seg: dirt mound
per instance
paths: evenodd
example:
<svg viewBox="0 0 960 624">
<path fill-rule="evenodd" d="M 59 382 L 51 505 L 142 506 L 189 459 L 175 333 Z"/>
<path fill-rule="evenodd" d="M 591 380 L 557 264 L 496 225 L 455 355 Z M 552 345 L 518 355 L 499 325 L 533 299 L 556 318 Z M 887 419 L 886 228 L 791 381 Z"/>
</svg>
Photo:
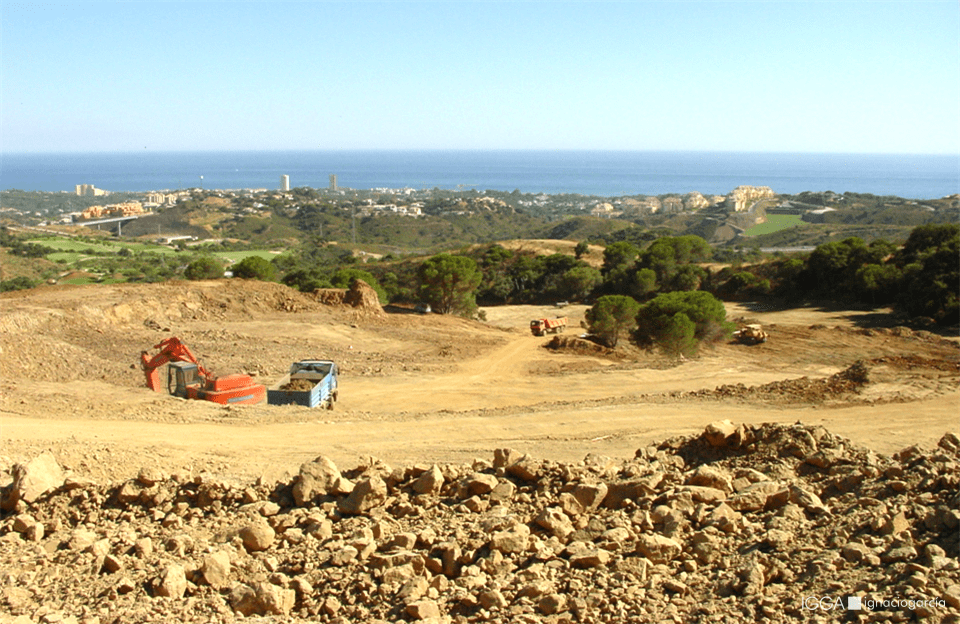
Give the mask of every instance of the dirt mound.
<svg viewBox="0 0 960 624">
<path fill-rule="evenodd" d="M 78 308 L 78 312 L 91 319 L 100 318 L 112 324 L 139 324 L 148 319 L 161 325 L 188 320 L 230 320 L 255 317 L 279 311 L 293 313 L 321 310 L 320 306 L 308 296 L 281 284 L 252 280 L 231 279 L 200 282 L 173 282 L 155 285 L 151 288 L 123 290 L 119 303 L 105 305 L 99 302 Z"/>
<path fill-rule="evenodd" d="M 192 236 L 203 239 L 209 238 L 211 234 L 210 229 L 191 223 L 195 219 L 207 220 L 202 217 L 202 212 L 190 209 L 184 206 L 174 206 L 124 224 L 122 230 L 124 237 L 143 237 L 151 239 L 156 238 L 161 231 L 164 237 L 175 236 Z"/>
<path fill-rule="evenodd" d="M 247 338 L 232 332 L 192 332 L 187 327 L 211 322 L 224 324 L 290 314 L 326 312 L 326 308 L 308 296 L 280 284 L 241 280 L 218 280 L 207 282 L 188 282 L 112 287 L 77 287 L 68 291 L 52 288 L 40 294 L 53 298 L 53 303 L 37 296 L 29 309 L 12 309 L 0 319 L 0 350 L 17 357 L 0 357 L 0 376 L 5 380 L 25 379 L 56 382 L 101 379 L 128 386 L 140 386 L 143 382 L 139 367 L 131 371 L 142 350 L 148 350 L 163 338 L 176 334 L 216 369 L 227 372 L 262 370 L 265 366 L 251 361 L 255 348 L 236 349 L 234 345 L 247 343 Z M 56 298 L 59 293 L 80 294 L 76 300 L 66 304 Z M 270 362 L 271 358 L 263 357 L 256 362 Z M 82 363 L 81 367 L 63 363 Z"/>
<path fill-rule="evenodd" d="M 359 279 L 354 279 L 349 289 L 320 289 L 314 292 L 314 298 L 323 305 L 342 305 L 349 306 L 363 314 L 379 316 L 384 315 L 384 311 L 380 303 L 378 293 L 364 281 Z"/>
<path fill-rule="evenodd" d="M 418 465 L 394 469 L 372 458 L 345 472 L 324 456 L 303 464 L 295 478 L 272 483 L 238 483 L 188 471 L 166 474 L 148 467 L 122 483 L 97 484 L 64 472 L 49 454 L 6 471 L 0 535 L 0 567 L 6 571 L 0 610 L 25 621 L 190 622 L 228 621 L 239 615 L 281 616 L 285 622 L 449 622 L 806 621 L 829 605 L 860 599 L 865 621 L 922 619 L 956 622 L 960 616 L 960 570 L 957 535 L 960 524 L 960 437 L 947 433 L 935 449 L 907 448 L 892 457 L 878 455 L 816 426 L 770 424 L 750 427 L 724 421 L 711 424 L 701 435 L 673 439 L 641 449 L 628 461 L 590 455 L 574 465 L 548 462 L 504 448 L 470 465 Z"/>
<path fill-rule="evenodd" d="M 346 293 L 344 297 L 344 303 L 353 307 L 361 309 L 372 314 L 382 315 L 384 312 L 379 300 L 379 297 L 375 290 L 364 281 L 356 278 L 351 284 L 350 288 Z"/>
<path fill-rule="evenodd" d="M 324 305 L 343 305 L 347 290 L 330 288 L 331 289 L 318 289 L 313 293 L 315 300 Z"/>
<path fill-rule="evenodd" d="M 614 349 L 607 348 L 592 341 L 577 337 L 555 335 L 544 347 L 556 351 L 563 351 L 589 355 L 611 355 L 615 353 Z"/>
<path fill-rule="evenodd" d="M 758 386 L 747 387 L 743 384 L 723 385 L 711 391 L 707 390 L 689 393 L 692 396 L 708 396 L 748 398 L 772 395 L 798 402 L 819 402 L 855 393 L 868 382 L 867 365 L 862 362 L 856 362 L 845 370 L 825 378 L 815 379 L 803 378 L 778 381 Z"/>
<path fill-rule="evenodd" d="M 742 383 L 721 385 L 712 390 L 706 389 L 682 393 L 682 397 L 715 398 L 731 398 L 749 400 L 765 400 L 777 402 L 818 404 L 830 401 L 844 400 L 848 402 L 856 399 L 868 385 L 880 381 L 885 377 L 896 376 L 896 371 L 910 370 L 917 378 L 911 384 L 916 388 L 923 386 L 923 376 L 916 373 L 926 370 L 933 379 L 929 385 L 955 384 L 960 378 L 956 362 L 913 356 L 887 356 L 866 361 L 857 361 L 842 371 L 824 378 L 809 378 L 805 376 L 797 379 L 789 379 L 750 387 Z M 886 398 L 894 401 L 899 395 Z"/>
</svg>

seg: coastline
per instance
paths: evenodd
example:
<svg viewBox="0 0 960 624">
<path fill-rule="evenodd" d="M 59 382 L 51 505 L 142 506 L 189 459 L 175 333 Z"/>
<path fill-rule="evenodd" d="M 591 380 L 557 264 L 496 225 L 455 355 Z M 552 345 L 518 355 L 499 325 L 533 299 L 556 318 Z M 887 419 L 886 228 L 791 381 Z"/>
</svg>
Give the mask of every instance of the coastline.
<svg viewBox="0 0 960 624">
<path fill-rule="evenodd" d="M 361 190 L 388 188 L 513 191 L 554 195 L 573 194 L 606 197 L 683 193 L 725 194 L 740 185 L 767 186 L 782 194 L 829 191 L 890 195 L 913 199 L 934 199 L 960 192 L 960 156 L 931 154 L 873 154 L 740 152 L 545 150 L 286 150 L 280 151 L 192 152 L 118 152 L 6 153 L 0 162 L 0 189 L 49 192 L 72 191 L 77 184 L 89 184 L 116 192 L 137 192 L 198 187 L 221 189 L 278 188 L 279 176 L 289 174 L 292 187 L 328 188 L 331 174 L 337 176 L 339 187 Z"/>
</svg>

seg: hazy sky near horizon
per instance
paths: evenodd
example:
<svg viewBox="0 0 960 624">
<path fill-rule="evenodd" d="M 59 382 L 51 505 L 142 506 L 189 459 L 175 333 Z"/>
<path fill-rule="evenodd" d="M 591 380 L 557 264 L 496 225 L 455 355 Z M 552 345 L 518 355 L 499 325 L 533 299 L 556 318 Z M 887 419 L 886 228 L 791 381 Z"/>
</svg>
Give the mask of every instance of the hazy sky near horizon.
<svg viewBox="0 0 960 624">
<path fill-rule="evenodd" d="M 0 6 L 2 69 L 0 88 L 0 149 L 7 152 L 331 149 L 549 149 L 686 150 L 955 154 L 960 152 L 960 4 L 956 0 L 773 2 L 266 2 L 4 2 Z"/>
</svg>

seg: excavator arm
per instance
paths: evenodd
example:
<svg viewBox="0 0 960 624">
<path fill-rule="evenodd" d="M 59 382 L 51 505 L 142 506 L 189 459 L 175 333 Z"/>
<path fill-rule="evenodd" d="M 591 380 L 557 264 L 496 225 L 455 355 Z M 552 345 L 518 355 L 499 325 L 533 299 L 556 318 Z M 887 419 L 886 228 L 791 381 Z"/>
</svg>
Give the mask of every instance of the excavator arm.
<svg viewBox="0 0 960 624">
<path fill-rule="evenodd" d="M 151 357 L 147 351 L 141 352 L 141 367 L 145 374 L 147 387 L 157 392 L 162 392 L 165 388 L 160 379 L 159 368 L 172 361 L 189 362 L 197 365 L 198 372 L 204 379 L 210 375 L 202 366 L 186 345 L 176 337 L 165 339 L 153 347 L 161 351 Z"/>
</svg>

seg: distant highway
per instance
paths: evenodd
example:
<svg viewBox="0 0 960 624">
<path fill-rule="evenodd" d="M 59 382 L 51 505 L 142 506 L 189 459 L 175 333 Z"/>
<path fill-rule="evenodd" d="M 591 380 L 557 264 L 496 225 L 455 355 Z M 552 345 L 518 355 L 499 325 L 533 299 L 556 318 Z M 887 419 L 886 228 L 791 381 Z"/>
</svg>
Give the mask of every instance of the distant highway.
<svg viewBox="0 0 960 624">
<path fill-rule="evenodd" d="M 802 246 L 798 247 L 776 247 L 760 248 L 761 252 L 769 253 L 780 252 L 784 253 L 803 252 L 810 252 L 814 251 L 816 247 L 812 246 Z"/>
<path fill-rule="evenodd" d="M 83 226 L 98 225 L 106 223 L 122 222 L 134 220 L 144 216 L 151 216 L 148 214 L 144 214 L 142 215 L 130 215 L 118 217 L 112 217 L 100 219 L 88 220 L 75 220 L 73 224 Z"/>
</svg>

